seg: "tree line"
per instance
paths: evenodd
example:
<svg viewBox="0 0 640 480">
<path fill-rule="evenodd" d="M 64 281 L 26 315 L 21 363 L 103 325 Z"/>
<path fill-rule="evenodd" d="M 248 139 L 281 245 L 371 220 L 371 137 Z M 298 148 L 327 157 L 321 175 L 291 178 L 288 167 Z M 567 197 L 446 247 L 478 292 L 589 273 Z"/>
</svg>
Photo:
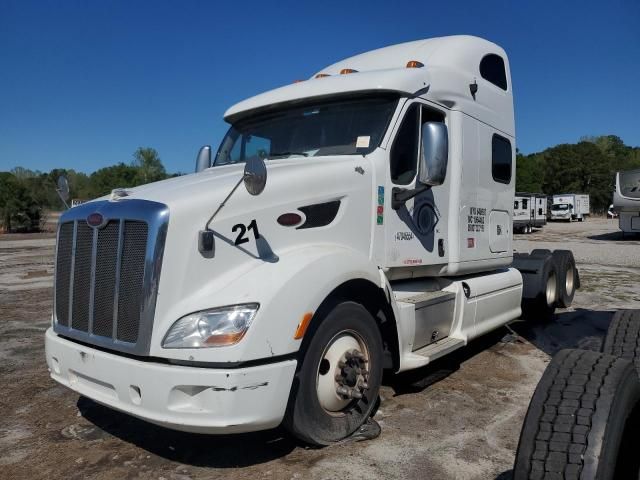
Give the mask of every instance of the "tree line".
<svg viewBox="0 0 640 480">
<path fill-rule="evenodd" d="M 121 163 L 100 169 L 89 175 L 70 169 L 54 169 L 47 173 L 18 167 L 9 172 L 0 172 L 0 231 L 23 231 L 36 230 L 41 226 L 46 210 L 60 210 L 64 208 L 56 192 L 56 182 L 59 176 L 66 175 L 69 181 L 71 198 L 87 200 L 105 195 L 115 188 L 128 188 L 176 176 L 167 173 L 156 150 L 148 147 L 140 147 L 134 153 L 131 163 Z M 629 147 L 616 135 L 584 137 L 576 144 L 561 144 L 530 155 L 517 154 L 516 190 L 551 195 L 561 193 L 585 193 L 590 195 L 592 211 L 604 211 L 611 202 L 615 180 L 614 176 L 616 171 L 640 168 L 640 147 Z"/>
<path fill-rule="evenodd" d="M 516 183 L 516 191 L 543 193 L 549 195 L 564 193 L 581 193 L 590 195 L 591 210 L 595 213 L 604 212 L 611 203 L 615 182 L 615 172 L 640 168 L 640 147 L 628 147 L 619 137 L 612 135 L 592 137 L 582 137 L 577 144 L 563 144 L 548 148 L 544 151 L 527 155 L 517 154 Z"/>
<path fill-rule="evenodd" d="M 148 147 L 140 147 L 134 152 L 132 161 L 128 164 L 123 162 L 97 170 L 90 175 L 70 169 L 54 169 L 47 173 L 17 167 L 8 172 L 0 172 L 0 231 L 34 231 L 40 229 L 45 218 L 44 213 L 49 210 L 61 211 L 65 208 L 56 191 L 57 180 L 62 174 L 68 178 L 71 199 L 88 200 L 108 194 L 115 188 L 128 188 L 165 179 L 179 174 L 168 175 L 156 150 Z"/>
</svg>

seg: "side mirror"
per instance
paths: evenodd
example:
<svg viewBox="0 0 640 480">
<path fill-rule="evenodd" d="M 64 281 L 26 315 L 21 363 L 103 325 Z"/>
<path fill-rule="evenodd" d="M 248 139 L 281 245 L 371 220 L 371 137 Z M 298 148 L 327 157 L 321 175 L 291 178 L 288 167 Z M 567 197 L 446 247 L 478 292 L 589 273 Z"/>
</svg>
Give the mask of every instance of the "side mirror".
<svg viewBox="0 0 640 480">
<path fill-rule="evenodd" d="M 197 173 L 211 166 L 211 146 L 207 145 L 201 147 L 197 156 L 195 172 Z"/>
<path fill-rule="evenodd" d="M 267 178 L 267 171 L 265 163 L 263 159 L 256 155 L 251 157 L 246 161 L 245 166 L 243 180 L 248 193 L 255 196 L 261 194 L 265 187 Z"/>
<path fill-rule="evenodd" d="M 58 195 L 67 209 L 69 208 L 67 201 L 68 201 L 69 197 L 69 185 L 66 176 L 62 175 L 57 180 L 57 184 L 56 191 Z"/>
<path fill-rule="evenodd" d="M 436 186 L 440 185 L 444 182 L 446 175 L 448 160 L 448 132 L 445 124 L 438 122 L 428 122 L 422 125 L 422 152 L 420 157 L 419 168 L 418 181 L 422 184 L 430 186 Z"/>
</svg>

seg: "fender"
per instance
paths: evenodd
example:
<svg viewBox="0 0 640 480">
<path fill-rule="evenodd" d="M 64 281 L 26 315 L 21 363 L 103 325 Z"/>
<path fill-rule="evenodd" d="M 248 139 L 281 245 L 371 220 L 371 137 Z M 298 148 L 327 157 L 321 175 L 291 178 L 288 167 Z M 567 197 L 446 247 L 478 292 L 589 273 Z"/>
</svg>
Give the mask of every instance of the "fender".
<svg viewBox="0 0 640 480">
<path fill-rule="evenodd" d="M 278 252 L 279 261 L 272 263 L 262 262 L 256 267 L 243 272 L 233 278 L 216 278 L 183 300 L 172 309 L 172 322 L 161 328 L 155 328 L 151 354 L 167 358 L 186 359 L 195 362 L 233 363 L 264 359 L 290 354 L 299 351 L 301 340 L 294 339 L 296 329 L 304 314 L 309 312 L 314 313 L 326 297 L 339 285 L 349 280 L 363 279 L 383 288 L 381 273 L 368 257 L 356 250 L 333 244 L 316 244 Z M 162 349 L 161 342 L 171 324 L 186 314 L 204 309 L 257 301 L 261 305 L 245 337 L 236 345 L 227 347 L 194 349 Z"/>
</svg>

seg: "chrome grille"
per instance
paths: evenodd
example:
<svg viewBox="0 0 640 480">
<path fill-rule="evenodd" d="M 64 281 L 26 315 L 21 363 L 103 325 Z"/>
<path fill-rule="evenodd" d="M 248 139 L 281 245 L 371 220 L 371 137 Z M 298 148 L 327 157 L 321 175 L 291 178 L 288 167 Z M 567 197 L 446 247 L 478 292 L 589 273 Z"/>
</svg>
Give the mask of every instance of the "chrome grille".
<svg viewBox="0 0 640 480">
<path fill-rule="evenodd" d="M 142 292 L 142 283 L 144 271 L 144 262 L 135 260 L 139 258 L 144 259 L 147 237 L 147 227 L 145 223 L 125 221 L 125 233 L 123 241 L 122 258 L 128 260 L 120 265 L 118 300 L 118 309 L 117 338 L 123 341 L 133 343 L 137 340 Z"/>
<path fill-rule="evenodd" d="M 95 202 L 71 209 L 61 217 L 58 235 L 55 282 L 55 320 L 54 329 L 59 333 L 89 343 L 131 353 L 143 354 L 148 352 L 161 263 L 168 220 L 168 208 L 161 204 L 140 200 L 128 200 L 121 203 L 107 202 Z M 89 226 L 86 221 L 88 215 L 96 212 L 101 213 L 106 220 L 103 226 L 96 228 Z"/>
</svg>

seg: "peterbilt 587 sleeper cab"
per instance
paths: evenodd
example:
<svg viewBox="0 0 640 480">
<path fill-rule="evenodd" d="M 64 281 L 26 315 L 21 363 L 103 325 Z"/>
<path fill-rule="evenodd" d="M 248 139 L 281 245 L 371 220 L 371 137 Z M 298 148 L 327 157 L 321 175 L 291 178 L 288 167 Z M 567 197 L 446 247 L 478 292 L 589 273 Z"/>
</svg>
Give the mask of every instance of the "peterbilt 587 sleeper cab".
<svg viewBox="0 0 640 480">
<path fill-rule="evenodd" d="M 511 83 L 506 53 L 493 43 L 470 36 L 454 36 L 406 43 L 358 55 L 325 68 L 310 79 L 256 96 L 231 107 L 224 116 L 231 126 L 212 160 L 208 146 L 200 150 L 197 173 L 122 191 L 68 210 L 60 219 L 57 243 L 53 324 L 46 334 L 46 358 L 53 379 L 100 403 L 169 428 L 195 432 L 226 433 L 272 428 L 283 422 L 296 435 L 311 443 L 328 444 L 353 433 L 374 409 L 384 368 L 397 372 L 420 367 L 468 343 L 472 339 L 519 317 L 523 300 L 542 315 L 551 313 L 565 293 L 564 269 L 547 254 L 517 257 L 522 271 L 512 267 L 512 211 L 514 199 L 515 141 Z"/>
</svg>

